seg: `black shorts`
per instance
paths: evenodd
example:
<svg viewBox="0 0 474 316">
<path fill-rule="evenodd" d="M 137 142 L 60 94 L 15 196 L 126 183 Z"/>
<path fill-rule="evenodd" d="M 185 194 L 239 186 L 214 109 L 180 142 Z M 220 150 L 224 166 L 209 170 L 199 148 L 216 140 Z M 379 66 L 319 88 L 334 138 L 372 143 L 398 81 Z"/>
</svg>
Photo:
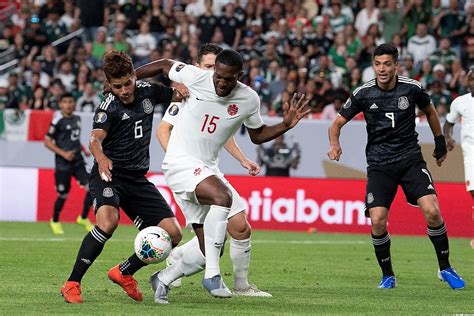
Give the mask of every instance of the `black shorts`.
<svg viewBox="0 0 474 316">
<path fill-rule="evenodd" d="M 80 165 L 74 166 L 68 169 L 61 170 L 55 169 L 55 175 L 56 191 L 60 194 L 67 194 L 70 190 L 70 184 L 72 175 L 76 179 L 79 185 L 84 187 L 87 186 L 88 182 L 89 175 L 86 169 L 84 164 Z"/>
<path fill-rule="evenodd" d="M 109 205 L 118 209 L 120 207 L 124 212 L 134 223 L 137 228 L 141 230 L 146 227 L 158 225 L 163 219 L 168 218 L 175 217 L 170 207 L 160 193 L 157 188 L 142 175 L 129 175 L 113 173 L 112 182 L 107 182 L 103 181 L 95 169 L 91 174 L 90 181 L 90 191 L 93 198 L 93 204 L 95 212 L 103 205 Z"/>
<path fill-rule="evenodd" d="M 417 156 L 414 158 L 405 160 L 390 164 L 378 166 L 369 166 L 367 169 L 367 175 L 368 179 L 367 183 L 365 200 L 366 208 L 366 217 L 370 208 L 383 206 L 389 209 L 397 192 L 398 185 L 401 185 L 408 203 L 416 206 L 418 198 L 432 194 L 436 194 L 432 177 L 427 168 L 426 163 L 421 157 Z"/>
</svg>

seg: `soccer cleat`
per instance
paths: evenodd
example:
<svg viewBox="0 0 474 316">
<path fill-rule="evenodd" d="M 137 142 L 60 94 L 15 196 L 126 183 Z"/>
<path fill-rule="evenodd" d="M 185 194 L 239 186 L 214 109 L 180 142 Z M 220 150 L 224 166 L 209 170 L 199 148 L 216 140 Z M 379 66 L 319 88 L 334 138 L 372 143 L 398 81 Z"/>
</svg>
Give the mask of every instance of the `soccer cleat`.
<svg viewBox="0 0 474 316">
<path fill-rule="evenodd" d="M 181 287 L 182 283 L 182 278 L 179 278 L 177 279 L 171 283 L 170 282 L 170 287 L 178 288 Z M 172 266 L 174 263 L 175 262 L 173 258 L 171 253 L 166 259 L 166 263 L 167 267 Z"/>
<path fill-rule="evenodd" d="M 438 276 L 441 281 L 446 282 L 447 282 L 452 289 L 463 289 L 465 285 L 465 281 L 460 277 L 452 267 L 450 267 L 446 269 L 441 271 L 438 271 Z"/>
<path fill-rule="evenodd" d="M 50 226 L 52 230 L 55 235 L 63 235 L 64 233 L 62 226 L 60 222 L 54 222 L 51 218 L 50 222 Z"/>
<path fill-rule="evenodd" d="M 120 272 L 119 265 L 114 266 L 116 267 L 111 268 L 108 272 L 108 278 L 113 282 L 121 286 L 125 292 L 128 296 L 136 301 L 143 301 L 143 295 L 138 288 L 138 282 L 130 275 L 124 275 Z"/>
<path fill-rule="evenodd" d="M 80 216 L 78 216 L 76 220 L 76 223 L 83 226 L 84 226 L 85 230 L 89 232 L 94 228 L 94 226 L 90 221 L 88 218 L 83 218 Z"/>
<path fill-rule="evenodd" d="M 64 300 L 68 303 L 79 304 L 83 302 L 81 292 L 80 283 L 75 281 L 66 281 L 64 285 L 62 286 L 60 290 L 61 294 L 64 298 Z"/>
<path fill-rule="evenodd" d="M 258 289 L 255 285 L 251 284 L 253 285 L 249 285 L 249 287 L 244 289 L 240 289 L 234 288 L 232 292 L 233 297 L 234 296 L 239 296 L 258 297 L 272 297 L 272 294 L 269 293 Z"/>
<path fill-rule="evenodd" d="M 151 275 L 150 279 L 150 283 L 154 292 L 154 299 L 155 303 L 162 304 L 167 304 L 169 303 L 168 299 L 169 287 L 162 282 L 159 278 L 158 273 L 159 275 L 159 271 L 158 271 Z"/>
<path fill-rule="evenodd" d="M 202 280 L 202 284 L 203 286 L 212 296 L 222 298 L 230 298 L 232 293 L 231 292 L 225 284 L 221 276 L 222 275 L 215 275 L 215 276 L 205 279 Z"/>
<path fill-rule="evenodd" d="M 384 289 L 388 289 L 395 288 L 396 286 L 396 280 L 395 276 L 383 276 L 381 281 L 379 285 L 378 284 L 378 288 Z"/>
</svg>

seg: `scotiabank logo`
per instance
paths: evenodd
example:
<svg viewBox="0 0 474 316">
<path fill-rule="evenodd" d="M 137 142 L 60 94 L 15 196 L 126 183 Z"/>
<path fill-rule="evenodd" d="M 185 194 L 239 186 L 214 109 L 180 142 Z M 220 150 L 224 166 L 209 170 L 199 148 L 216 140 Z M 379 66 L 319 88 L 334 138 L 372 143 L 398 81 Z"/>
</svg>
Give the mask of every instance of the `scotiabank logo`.
<svg viewBox="0 0 474 316">
<path fill-rule="evenodd" d="M 281 223 L 301 223 L 312 224 L 321 221 L 326 224 L 335 225 L 370 225 L 370 220 L 364 216 L 364 202 L 356 200 L 355 201 L 330 199 L 318 202 L 317 200 L 306 196 L 306 190 L 302 189 L 297 189 L 291 197 L 285 197 L 273 196 L 273 189 L 266 187 L 260 191 L 251 191 L 250 197 L 246 198 L 248 214 L 251 221 L 262 221 L 266 222 L 275 221 Z"/>
</svg>

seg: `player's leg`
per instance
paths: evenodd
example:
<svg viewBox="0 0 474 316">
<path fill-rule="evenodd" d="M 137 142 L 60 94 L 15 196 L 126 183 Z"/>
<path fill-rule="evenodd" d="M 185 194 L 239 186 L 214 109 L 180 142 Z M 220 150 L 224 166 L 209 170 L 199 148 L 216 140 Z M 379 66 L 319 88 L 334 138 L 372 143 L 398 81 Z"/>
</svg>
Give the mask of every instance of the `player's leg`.
<svg viewBox="0 0 474 316">
<path fill-rule="evenodd" d="M 396 285 L 396 281 L 392 266 L 391 249 L 391 239 L 387 228 L 387 224 L 389 212 L 389 208 L 397 191 L 397 183 L 389 172 L 385 172 L 394 166 L 384 168 L 369 167 L 367 174 L 368 178 L 367 185 L 367 189 L 365 201 L 368 214 L 371 220 L 371 232 L 372 242 L 377 260 L 382 272 L 382 279 L 378 286 L 380 288 L 394 288 Z"/>
<path fill-rule="evenodd" d="M 54 206 L 53 216 L 50 222 L 50 226 L 54 234 L 60 235 L 64 233 L 63 229 L 59 221 L 59 215 L 63 208 L 69 192 L 70 188 L 71 172 L 67 170 L 55 170 L 55 181 L 56 185 L 57 197 Z"/>
<path fill-rule="evenodd" d="M 119 194 L 115 188 L 113 183 L 108 183 L 104 181 L 97 175 L 91 179 L 91 191 L 95 200 L 96 214 L 96 226 L 85 236 L 79 249 L 73 269 L 67 281 L 61 289 L 61 292 L 67 302 L 72 303 L 82 303 L 80 285 L 82 278 L 95 259 L 100 255 L 107 240 L 111 238 L 113 233 L 119 224 L 119 205 L 120 201 Z"/>
<path fill-rule="evenodd" d="M 195 194 L 200 204 L 205 205 L 211 205 L 204 222 L 204 238 L 206 262 L 205 275 L 203 281 L 203 285 L 213 296 L 222 297 L 230 297 L 231 293 L 224 283 L 221 275 L 219 262 L 221 250 L 224 244 L 227 225 L 227 219 L 232 203 L 232 192 L 221 179 L 214 175 L 212 175 L 201 181 L 196 187 Z"/>
<path fill-rule="evenodd" d="M 88 215 L 93 202 L 93 200 L 89 190 L 88 180 L 89 176 L 85 168 L 85 165 L 80 165 L 75 171 L 74 175 L 79 184 L 79 186 L 85 190 L 86 192 L 83 203 L 83 207 L 81 215 L 77 216 L 76 223 L 83 226 L 87 231 L 91 231 L 94 227 L 88 218 Z"/>
<path fill-rule="evenodd" d="M 402 186 L 409 203 L 418 205 L 422 211 L 427 224 L 427 230 L 428 236 L 434 247 L 437 256 L 439 268 L 439 278 L 449 283 L 452 288 L 464 288 L 464 282 L 451 267 L 449 260 L 449 243 L 446 226 L 443 219 L 440 211 L 439 204 L 436 194 L 432 177 L 427 168 L 426 164 L 423 160 L 419 160 L 410 165 L 402 179 L 403 183 Z"/>
</svg>

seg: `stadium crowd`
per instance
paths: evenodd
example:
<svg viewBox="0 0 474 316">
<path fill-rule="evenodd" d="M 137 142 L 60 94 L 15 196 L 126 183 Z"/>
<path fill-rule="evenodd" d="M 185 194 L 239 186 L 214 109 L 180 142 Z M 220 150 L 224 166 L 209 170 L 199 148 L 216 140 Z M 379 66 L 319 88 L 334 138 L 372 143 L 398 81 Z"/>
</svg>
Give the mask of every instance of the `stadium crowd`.
<svg viewBox="0 0 474 316">
<path fill-rule="evenodd" d="M 419 80 L 429 92 L 433 102 L 441 117 L 445 116 L 453 99 L 467 92 L 467 70 L 474 65 L 474 1 L 470 0 L 384 0 L 347 1 L 341 0 L 146 0 L 64 0 L 16 0 L 10 8 L 10 14 L 0 15 L 0 65 L 17 58 L 18 64 L 0 69 L 0 108 L 57 110 L 60 96 L 65 92 L 71 92 L 76 99 L 78 111 L 94 111 L 103 98 L 102 89 L 104 78 L 101 66 L 104 53 L 111 49 L 124 51 L 131 55 L 136 66 L 162 58 L 169 58 L 190 63 L 195 63 L 198 49 L 202 43 L 213 42 L 224 48 L 234 48 L 242 54 L 245 62 L 245 74 L 241 80 L 259 93 L 262 103 L 262 115 L 281 115 L 282 105 L 294 92 L 305 93 L 312 109 L 309 118 L 333 119 L 353 89 L 375 76 L 371 65 L 371 55 L 376 46 L 384 42 L 394 44 L 400 51 L 400 74 Z M 60 39 L 77 30 L 83 31 L 65 41 Z M 156 79 L 168 84 L 169 80 L 165 77 Z"/>
</svg>

